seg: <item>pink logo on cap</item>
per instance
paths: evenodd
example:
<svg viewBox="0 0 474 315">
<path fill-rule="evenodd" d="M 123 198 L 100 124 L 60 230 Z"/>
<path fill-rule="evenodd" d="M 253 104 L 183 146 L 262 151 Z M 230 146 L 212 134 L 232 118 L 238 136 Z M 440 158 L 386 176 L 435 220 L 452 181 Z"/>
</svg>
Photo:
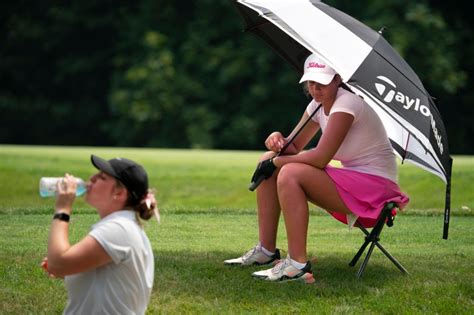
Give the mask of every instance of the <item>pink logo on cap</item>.
<svg viewBox="0 0 474 315">
<path fill-rule="evenodd" d="M 318 63 L 319 62 L 309 62 L 307 68 L 325 68 L 326 66 L 326 65 Z"/>
</svg>

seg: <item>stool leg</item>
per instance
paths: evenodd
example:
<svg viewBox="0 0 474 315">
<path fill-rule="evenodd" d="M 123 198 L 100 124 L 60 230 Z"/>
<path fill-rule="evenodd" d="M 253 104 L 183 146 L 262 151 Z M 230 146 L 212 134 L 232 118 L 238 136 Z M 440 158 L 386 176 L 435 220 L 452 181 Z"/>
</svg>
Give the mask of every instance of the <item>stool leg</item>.
<svg viewBox="0 0 474 315">
<path fill-rule="evenodd" d="M 359 250 L 353 258 L 349 264 L 349 266 L 355 266 L 358 261 L 362 255 L 365 250 L 365 249 L 371 241 L 370 233 L 364 227 L 360 225 L 358 225 L 359 229 L 367 236 L 365 239 L 365 241 Z"/>
<path fill-rule="evenodd" d="M 376 242 L 375 243 L 375 244 L 385 255 L 388 258 L 395 264 L 400 271 L 406 274 L 409 274 L 407 270 L 403 267 L 403 265 L 394 258 L 380 243 Z"/>
<path fill-rule="evenodd" d="M 374 248 L 376 246 L 383 252 L 385 256 L 391 260 L 393 264 L 395 264 L 398 269 L 405 274 L 408 274 L 408 271 L 379 243 L 380 238 L 379 237 L 384 226 L 387 220 L 391 218 L 391 213 L 392 209 L 397 207 L 396 203 L 390 202 L 385 205 L 382 211 L 377 223 L 372 229 L 370 233 L 361 225 L 359 223 L 358 226 L 362 232 L 366 235 L 364 243 L 348 265 L 355 266 L 357 262 L 360 258 L 368 245 L 370 243 L 369 249 L 357 273 L 357 278 L 361 277 L 367 265 Z M 388 225 L 391 226 L 392 224 Z"/>
<path fill-rule="evenodd" d="M 349 264 L 349 266 L 355 266 L 357 262 L 360 258 L 365 250 L 367 246 L 370 242 L 371 241 L 366 240 L 359 250 L 353 258 Z"/>
<path fill-rule="evenodd" d="M 372 242 L 367 253 L 365 258 L 359 269 L 357 273 L 357 278 L 359 279 L 364 271 L 371 255 L 373 251 L 375 244 L 375 242 Z"/>
</svg>

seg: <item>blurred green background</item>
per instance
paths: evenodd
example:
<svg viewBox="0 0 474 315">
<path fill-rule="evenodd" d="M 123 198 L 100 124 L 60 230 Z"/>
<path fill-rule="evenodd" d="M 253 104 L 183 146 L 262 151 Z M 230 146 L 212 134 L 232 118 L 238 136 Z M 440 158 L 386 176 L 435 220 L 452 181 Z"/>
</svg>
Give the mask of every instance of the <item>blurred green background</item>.
<svg viewBox="0 0 474 315">
<path fill-rule="evenodd" d="M 0 8 L 0 144 L 28 144 L 194 148 L 248 150 L 263 149 L 263 140 L 275 127 L 287 134 L 294 125 L 308 102 L 298 85 L 298 75 L 285 62 L 253 35 L 243 32 L 243 24 L 231 1 L 223 0 L 176 1 L 172 0 L 110 1 L 18 1 L 3 1 Z M 452 154 L 474 154 L 474 132 L 472 104 L 474 100 L 473 81 L 474 54 L 473 23 L 466 2 L 446 1 L 371 0 L 362 1 L 334 0 L 326 2 L 364 22 L 376 30 L 385 27 L 384 36 L 408 62 L 421 78 L 430 94 L 436 98 L 447 129 Z"/>
<path fill-rule="evenodd" d="M 54 198 L 40 198 L 39 193 L 39 179 L 44 176 L 61 177 L 66 172 L 85 179 L 97 171 L 90 162 L 90 155 L 94 154 L 107 159 L 122 155 L 140 162 L 145 168 L 149 175 L 150 186 L 156 188 L 160 207 L 164 213 L 212 213 L 255 213 L 255 194 L 248 191 L 249 182 L 257 160 L 261 153 L 257 151 L 208 150 L 194 149 L 178 149 L 87 147 L 0 145 L 0 214 L 51 214 Z M 409 163 L 399 165 L 399 184 L 411 199 L 404 213 L 411 215 L 440 215 L 439 222 L 441 228 L 442 219 L 441 215 L 444 211 L 445 185 L 439 178 Z M 452 183 L 451 209 L 455 216 L 473 216 L 474 204 L 474 156 L 454 156 Z M 75 210 L 96 213 L 82 198 L 77 198 Z"/>
</svg>

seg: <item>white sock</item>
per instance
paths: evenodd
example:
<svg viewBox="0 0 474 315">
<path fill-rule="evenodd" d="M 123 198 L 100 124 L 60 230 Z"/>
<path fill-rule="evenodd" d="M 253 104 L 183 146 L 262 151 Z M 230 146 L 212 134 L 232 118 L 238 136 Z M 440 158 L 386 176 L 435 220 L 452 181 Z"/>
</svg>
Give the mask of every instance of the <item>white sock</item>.
<svg viewBox="0 0 474 315">
<path fill-rule="evenodd" d="M 258 245 L 258 247 L 262 250 L 265 255 L 269 256 L 273 256 L 275 253 L 268 250 L 261 245 L 261 242 L 259 242 Z"/>
<path fill-rule="evenodd" d="M 306 266 L 306 263 L 301 263 L 294 260 L 290 258 L 291 265 L 292 265 L 298 269 L 301 270 Z"/>
</svg>

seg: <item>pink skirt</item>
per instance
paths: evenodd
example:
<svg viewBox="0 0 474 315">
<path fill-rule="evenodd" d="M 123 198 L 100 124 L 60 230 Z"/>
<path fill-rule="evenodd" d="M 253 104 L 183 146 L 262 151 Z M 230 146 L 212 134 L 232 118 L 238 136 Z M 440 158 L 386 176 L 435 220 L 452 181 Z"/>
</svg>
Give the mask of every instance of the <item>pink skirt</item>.
<svg viewBox="0 0 474 315">
<path fill-rule="evenodd" d="M 328 166 L 324 169 L 334 182 L 335 182 L 339 195 L 351 212 L 358 217 L 359 222 L 366 227 L 373 227 L 375 224 L 386 202 L 392 201 L 398 204 L 399 209 L 403 209 L 409 201 L 409 197 L 400 191 L 399 185 L 390 180 L 383 177 L 359 172 L 352 170 Z M 344 214 L 328 211 L 335 218 L 343 223 L 347 224 L 347 216 Z"/>
</svg>

